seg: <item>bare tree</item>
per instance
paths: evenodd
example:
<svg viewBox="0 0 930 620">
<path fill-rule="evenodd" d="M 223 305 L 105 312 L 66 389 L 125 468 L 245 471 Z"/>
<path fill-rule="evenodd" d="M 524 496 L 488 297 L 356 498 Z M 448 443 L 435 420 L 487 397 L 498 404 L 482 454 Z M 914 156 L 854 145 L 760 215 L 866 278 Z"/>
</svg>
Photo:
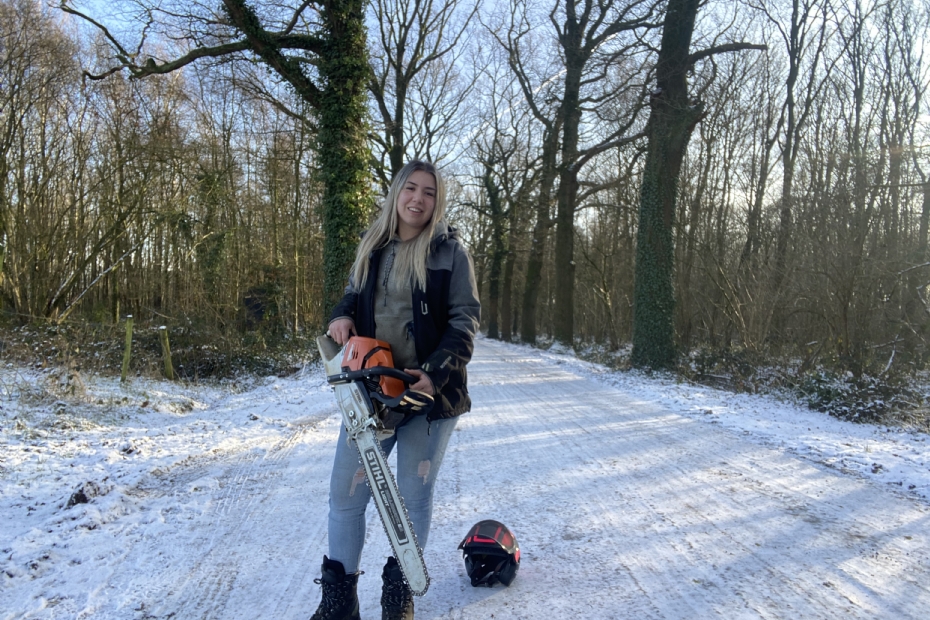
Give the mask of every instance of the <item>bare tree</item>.
<svg viewBox="0 0 930 620">
<path fill-rule="evenodd" d="M 422 157 L 434 162 L 440 161 L 445 154 L 437 143 L 445 136 L 450 139 L 461 125 L 462 109 L 468 99 L 474 80 L 460 74 L 464 59 L 470 52 L 466 41 L 469 22 L 478 11 L 479 2 L 452 0 L 376 0 L 371 4 L 378 35 L 370 46 L 372 73 L 369 85 L 380 122 L 380 132 L 372 135 L 373 141 L 380 149 L 382 162 L 376 169 L 384 188 L 409 159 Z"/>
<path fill-rule="evenodd" d="M 779 288 L 786 274 L 789 242 L 793 233 L 794 184 L 797 159 L 802 145 L 801 139 L 811 118 L 815 102 L 822 93 L 835 60 L 826 57 L 832 31 L 828 25 L 834 18 L 832 3 L 819 0 L 790 0 L 789 15 L 783 15 L 783 3 L 778 0 L 749 0 L 749 5 L 763 13 L 775 28 L 787 60 L 787 72 L 784 86 L 783 119 L 777 124 L 781 149 L 782 180 L 779 213 L 779 225 L 774 263 L 775 289 Z"/>
<path fill-rule="evenodd" d="M 368 175 L 369 157 L 365 124 L 365 90 L 369 76 L 362 0 L 304 1 L 285 4 L 270 2 L 251 4 L 243 0 L 223 0 L 220 10 L 189 3 L 172 4 L 139 2 L 140 9 L 138 42 L 133 46 L 126 45 L 101 22 L 63 0 L 61 8 L 99 29 L 113 50 L 111 64 L 100 71 L 85 73 L 92 79 L 101 79 L 123 70 L 137 78 L 169 73 L 199 61 L 259 59 L 316 111 L 320 173 L 323 183 L 325 301 L 328 309 L 341 295 L 357 242 L 357 235 L 366 222 L 370 205 Z M 161 53 L 169 43 L 172 57 L 162 60 Z M 157 35 L 154 44 L 147 41 L 150 34 Z"/>
<path fill-rule="evenodd" d="M 508 52 L 509 63 L 533 115 L 544 128 L 541 183 L 523 306 L 522 338 L 534 342 L 538 278 L 548 228 L 556 223 L 555 273 L 556 284 L 555 338 L 567 344 L 572 344 L 574 324 L 574 224 L 580 185 L 579 175 L 584 165 L 599 154 L 640 138 L 643 134 L 635 131 L 641 102 L 636 97 L 621 118 L 616 116 L 607 133 L 582 136 L 584 112 L 629 97 L 628 92 L 642 92 L 642 83 L 622 77 L 615 83 L 608 79 L 612 69 L 623 58 L 642 51 L 639 33 L 652 27 L 660 3 L 648 0 L 623 3 L 567 0 L 557 3 L 547 14 L 558 44 L 559 62 L 541 74 L 533 42 L 533 9 L 520 0 L 511 3 L 509 26 L 505 32 L 492 31 L 500 44 Z M 550 203 L 554 190 L 556 199 L 556 218 L 550 221 Z M 581 143 L 584 136 L 589 144 Z"/>
</svg>

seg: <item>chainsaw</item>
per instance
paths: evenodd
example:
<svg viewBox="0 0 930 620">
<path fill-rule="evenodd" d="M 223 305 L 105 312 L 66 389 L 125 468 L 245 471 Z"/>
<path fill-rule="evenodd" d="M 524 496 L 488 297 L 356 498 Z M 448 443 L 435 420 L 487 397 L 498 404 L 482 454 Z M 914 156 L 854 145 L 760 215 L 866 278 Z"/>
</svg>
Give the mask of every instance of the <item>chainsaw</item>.
<svg viewBox="0 0 930 620">
<path fill-rule="evenodd" d="M 376 339 L 353 336 L 342 348 L 328 336 L 319 336 L 317 342 L 329 384 L 333 387 L 349 440 L 355 443 L 375 504 L 396 559 L 413 594 L 421 597 L 428 589 L 429 579 L 422 553 L 394 477 L 378 440 L 392 436 L 398 426 L 411 416 L 427 412 L 433 405 L 433 396 L 405 387 L 416 382 L 418 378 L 394 368 L 390 344 Z"/>
</svg>

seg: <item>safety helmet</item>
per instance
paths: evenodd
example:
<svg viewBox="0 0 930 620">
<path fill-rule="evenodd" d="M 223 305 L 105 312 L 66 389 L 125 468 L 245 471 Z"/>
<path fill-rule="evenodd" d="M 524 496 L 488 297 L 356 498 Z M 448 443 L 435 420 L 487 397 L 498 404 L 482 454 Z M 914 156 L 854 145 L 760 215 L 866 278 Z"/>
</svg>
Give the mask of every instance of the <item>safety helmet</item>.
<svg viewBox="0 0 930 620">
<path fill-rule="evenodd" d="M 506 526 L 496 520 L 483 520 L 473 526 L 458 547 L 463 553 L 466 570 L 473 586 L 486 585 L 491 588 L 498 581 L 509 587 L 515 577 L 520 563 L 520 549 L 515 537 Z"/>
</svg>

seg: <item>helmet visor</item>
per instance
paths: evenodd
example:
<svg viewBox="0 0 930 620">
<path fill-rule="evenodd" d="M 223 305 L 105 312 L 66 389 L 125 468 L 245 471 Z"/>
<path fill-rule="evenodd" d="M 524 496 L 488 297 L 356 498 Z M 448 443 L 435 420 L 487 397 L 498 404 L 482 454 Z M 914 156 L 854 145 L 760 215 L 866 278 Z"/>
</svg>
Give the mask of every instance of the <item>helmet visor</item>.
<svg viewBox="0 0 930 620">
<path fill-rule="evenodd" d="M 519 553 L 515 538 L 506 526 L 496 521 L 490 520 L 486 520 L 480 522 L 473 526 L 466 537 L 459 546 L 459 550 L 469 546 L 496 546 L 503 550 L 509 554 L 515 554 Z"/>
</svg>

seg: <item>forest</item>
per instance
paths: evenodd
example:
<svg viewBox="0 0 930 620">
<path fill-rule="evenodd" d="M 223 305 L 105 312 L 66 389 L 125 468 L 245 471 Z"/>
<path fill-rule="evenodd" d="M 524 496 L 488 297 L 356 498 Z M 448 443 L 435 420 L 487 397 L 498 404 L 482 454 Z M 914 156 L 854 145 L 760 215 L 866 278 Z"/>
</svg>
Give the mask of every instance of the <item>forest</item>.
<svg viewBox="0 0 930 620">
<path fill-rule="evenodd" d="M 344 284 L 353 250 L 394 173 L 411 157 L 435 161 L 447 176 L 451 222 L 464 237 L 474 259 L 482 300 L 482 326 L 489 338 L 603 351 L 627 359 L 665 337 L 657 357 L 639 355 L 639 366 L 689 365 L 711 376 L 718 364 L 788 359 L 799 374 L 824 366 L 856 377 L 922 371 L 930 354 L 930 118 L 926 106 L 930 71 L 924 62 L 930 15 L 927 0 L 314 0 L 205 3 L 173 0 L 62 1 L 0 0 L 0 322 L 9 330 L 35 328 L 117 330 L 128 314 L 142 325 L 165 325 L 175 333 L 197 333 L 204 343 L 270 343 L 318 333 Z"/>
</svg>

